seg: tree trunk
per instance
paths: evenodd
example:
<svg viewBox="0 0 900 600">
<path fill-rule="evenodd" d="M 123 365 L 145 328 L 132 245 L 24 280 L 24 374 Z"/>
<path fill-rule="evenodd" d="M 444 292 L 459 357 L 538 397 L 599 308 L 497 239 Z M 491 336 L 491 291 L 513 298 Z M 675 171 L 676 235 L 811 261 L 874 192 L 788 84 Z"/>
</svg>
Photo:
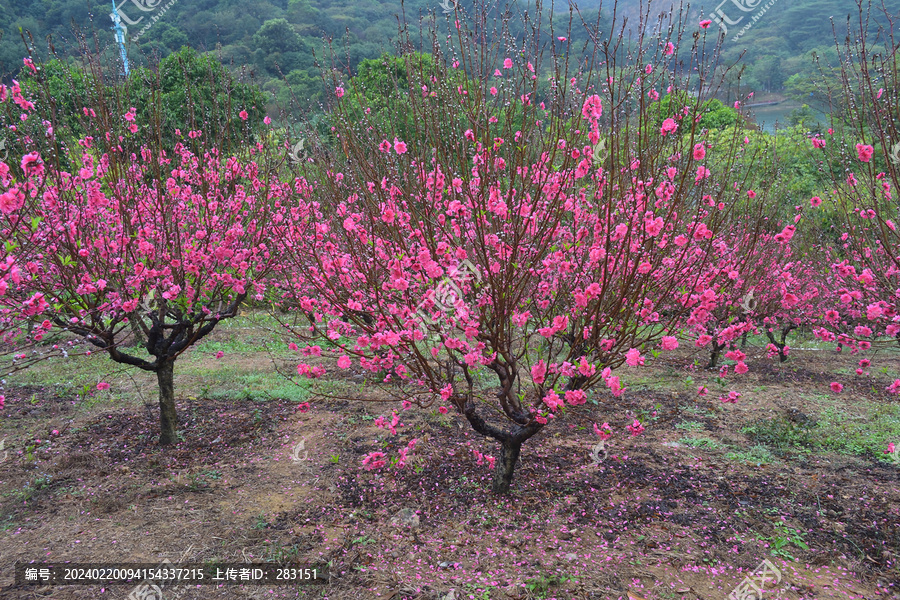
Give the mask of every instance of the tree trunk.
<svg viewBox="0 0 900 600">
<path fill-rule="evenodd" d="M 520 453 L 522 442 L 506 441 L 501 443 L 500 454 L 494 468 L 494 477 L 492 485 L 492 491 L 496 494 L 508 494 Z"/>
<path fill-rule="evenodd" d="M 160 435 L 159 442 L 160 446 L 176 443 L 177 439 L 177 418 L 174 395 L 174 361 L 164 361 L 156 372 L 157 376 L 159 391 L 160 417 Z"/>
<path fill-rule="evenodd" d="M 709 369 L 713 369 L 717 366 L 721 351 L 725 348 L 725 344 L 719 344 L 713 339 L 709 363 L 706 368 Z"/>
<path fill-rule="evenodd" d="M 786 336 L 790 329 L 786 331 L 782 330 L 781 335 L 781 341 L 779 342 L 775 337 L 771 330 L 767 330 L 766 333 L 767 337 L 772 344 L 777 348 L 779 356 L 779 362 L 782 363 L 787 361 L 788 357 L 784 352 L 784 348 L 786 345 Z"/>
</svg>

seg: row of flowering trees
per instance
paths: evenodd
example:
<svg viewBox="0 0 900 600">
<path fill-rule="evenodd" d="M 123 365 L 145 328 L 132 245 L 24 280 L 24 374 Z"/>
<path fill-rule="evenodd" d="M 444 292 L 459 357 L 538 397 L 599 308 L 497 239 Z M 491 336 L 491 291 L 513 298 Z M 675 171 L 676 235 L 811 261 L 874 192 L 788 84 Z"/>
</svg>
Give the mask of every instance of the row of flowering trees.
<svg viewBox="0 0 900 600">
<path fill-rule="evenodd" d="M 777 188 L 751 189 L 745 164 L 755 160 L 740 129 L 710 138 L 702 107 L 723 75 L 698 32 L 672 22 L 664 38 L 640 32 L 632 42 L 588 28 L 593 48 L 576 63 L 564 36 L 548 36 L 537 22 L 523 38 L 510 35 L 503 19 L 467 21 L 459 14 L 449 38 L 432 37 L 431 60 L 409 60 L 402 93 L 387 98 L 396 120 L 375 118 L 363 94 L 333 71 L 334 101 L 327 138 L 307 140 L 308 158 L 286 171 L 288 156 L 244 132 L 241 154 L 222 155 L 216 128 L 202 121 L 168 132 L 163 110 L 141 123 L 118 86 L 94 78 L 73 134 L 72 115 L 58 115 L 37 66 L 25 60 L 35 83 L 28 99 L 18 86 L 0 88 L 3 125 L 15 132 L 17 161 L 0 163 L 0 226 L 4 243 L 0 266 L 0 321 L 13 368 L 66 351 L 63 338 L 73 336 L 121 363 L 157 373 L 162 445 L 178 439 L 172 371 L 177 358 L 248 301 L 275 301 L 297 317 L 287 325 L 294 342 L 327 343 L 334 367 L 391 373 L 398 401 L 426 408 L 439 401 L 454 408 L 479 433 L 499 443 L 493 491 L 508 492 L 523 443 L 550 425 L 562 409 L 583 404 L 594 387 L 620 397 L 624 388 L 616 368 L 643 365 L 650 351 L 676 349 L 680 341 L 711 349 L 713 367 L 720 352 L 747 370 L 737 339 L 759 327 L 771 336 L 773 352 L 787 357 L 785 334 L 799 325 L 820 324 L 822 337 L 836 335 L 860 348 L 871 334 L 896 336 L 897 244 L 890 196 L 897 172 L 877 172 L 866 144 L 857 156 L 867 169 L 835 187 L 835 198 L 860 203 L 843 247 L 818 250 L 796 244 L 803 211 L 790 223 L 774 222 Z M 658 100 L 669 93 L 684 98 L 673 115 L 659 115 Z M 300 375 L 321 377 L 329 367 L 299 364 Z M 243 122 L 257 108 L 225 104 Z M 141 341 L 137 348 L 122 345 L 132 335 Z M 820 260 L 833 255 L 833 274 Z"/>
</svg>

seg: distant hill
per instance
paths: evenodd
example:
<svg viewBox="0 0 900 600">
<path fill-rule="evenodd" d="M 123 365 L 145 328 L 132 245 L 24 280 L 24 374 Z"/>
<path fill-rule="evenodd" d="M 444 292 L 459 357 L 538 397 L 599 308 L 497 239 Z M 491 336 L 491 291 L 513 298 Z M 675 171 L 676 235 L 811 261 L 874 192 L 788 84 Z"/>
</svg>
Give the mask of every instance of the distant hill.
<svg viewBox="0 0 900 600">
<path fill-rule="evenodd" d="M 441 2 L 453 4 L 451 0 L 295 0 L 116 0 L 129 37 L 129 59 L 135 63 L 151 61 L 153 55 L 165 56 L 184 45 L 218 54 L 227 64 L 249 66 L 257 83 L 283 101 L 290 93 L 307 102 L 317 103 L 322 93 L 315 56 L 322 57 L 323 40 L 334 39 L 353 68 L 360 61 L 393 49 L 392 40 L 397 37 L 399 15 L 405 14 L 414 34 L 418 17 L 433 11 L 442 16 Z M 745 64 L 744 89 L 780 93 L 801 90 L 801 79 L 816 70 L 810 52 L 816 52 L 828 62 L 835 60 L 831 18 L 835 19 L 839 36 L 843 38 L 848 14 L 856 18 L 858 11 L 855 0 L 705 0 L 686 9 L 690 24 L 719 11 L 717 20 L 728 29 L 723 48 L 725 59 Z M 21 68 L 24 51 L 18 28 L 31 32 L 39 54 L 45 53 L 48 37 L 59 54 L 76 54 L 79 44 L 72 32 L 73 23 L 92 38 L 95 33 L 104 51 L 114 55 L 110 16 L 112 4 L 73 0 L 0 0 L 0 74 L 6 81 Z M 596 15 L 598 7 L 606 18 L 627 19 L 631 28 L 637 28 L 641 11 L 640 0 L 621 0 L 617 3 L 586 0 L 578 4 L 583 13 Z M 651 15 L 669 9 L 673 3 L 664 1 L 650 3 Z M 887 0 L 888 10 L 900 15 L 900 0 Z M 556 3 L 553 11 L 569 13 L 567 3 Z M 713 35 L 725 29 L 714 23 L 707 33 Z"/>
</svg>

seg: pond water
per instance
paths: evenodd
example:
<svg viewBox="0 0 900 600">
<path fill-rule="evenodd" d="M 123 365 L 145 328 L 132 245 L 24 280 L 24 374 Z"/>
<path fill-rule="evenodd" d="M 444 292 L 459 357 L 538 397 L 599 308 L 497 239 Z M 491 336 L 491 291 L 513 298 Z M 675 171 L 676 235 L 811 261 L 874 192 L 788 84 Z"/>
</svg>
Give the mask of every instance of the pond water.
<svg viewBox="0 0 900 600">
<path fill-rule="evenodd" d="M 790 126 L 788 119 L 789 115 L 796 109 L 801 108 L 802 104 L 791 101 L 784 101 L 776 105 L 753 107 L 749 109 L 759 127 L 768 133 L 773 133 L 777 124 L 779 131 Z M 816 113 L 821 119 L 825 115 L 817 110 Z"/>
<path fill-rule="evenodd" d="M 801 106 L 799 103 L 785 101 L 776 105 L 752 107 L 750 110 L 757 124 L 763 130 L 769 133 L 774 132 L 777 123 L 778 130 L 789 126 L 788 117 L 792 112 Z"/>
</svg>

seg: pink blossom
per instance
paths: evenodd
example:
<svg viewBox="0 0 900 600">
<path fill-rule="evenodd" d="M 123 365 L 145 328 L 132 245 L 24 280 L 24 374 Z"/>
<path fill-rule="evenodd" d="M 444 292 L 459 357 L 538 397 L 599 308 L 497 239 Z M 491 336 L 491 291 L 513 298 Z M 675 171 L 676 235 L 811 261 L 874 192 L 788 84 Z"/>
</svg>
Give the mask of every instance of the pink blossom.
<svg viewBox="0 0 900 600">
<path fill-rule="evenodd" d="M 658 235 L 662 230 L 664 226 L 663 217 L 657 217 L 654 219 L 645 219 L 645 230 L 649 236 L 654 237 Z"/>
<path fill-rule="evenodd" d="M 595 422 L 593 425 L 593 429 L 596 435 L 600 437 L 602 441 L 604 441 L 610 438 L 612 434 L 610 425 L 605 422 L 599 427 Z"/>
<path fill-rule="evenodd" d="M 661 340 L 661 346 L 663 350 L 674 350 L 678 348 L 678 339 L 674 336 L 664 336 Z"/>
<path fill-rule="evenodd" d="M 860 144 L 856 144 L 856 148 L 858 155 L 859 160 L 862 162 L 870 162 L 873 156 L 874 152 L 873 146 L 869 145 Z"/>
<path fill-rule="evenodd" d="M 299 404 L 298 405 L 296 409 L 296 410 L 302 413 L 305 413 L 309 411 L 310 407 L 310 403 L 308 402 L 303 402 Z"/>
<path fill-rule="evenodd" d="M 582 108 L 582 115 L 587 120 L 594 120 L 599 119 L 603 111 L 601 98 L 597 95 L 592 95 L 585 99 Z"/>
<path fill-rule="evenodd" d="M 789 242 L 792 238 L 797 228 L 793 225 L 787 225 L 780 233 L 773 236 L 775 240 L 780 242 L 785 243 Z"/>
<path fill-rule="evenodd" d="M 303 363 L 299 363 L 297 369 L 298 375 L 301 375 L 311 379 L 316 378 L 323 376 L 326 372 L 324 368 L 319 366 L 315 367 L 311 367 L 310 365 Z"/>
<path fill-rule="evenodd" d="M 345 91 L 343 87 L 338 86 L 335 89 L 336 96 L 339 98 L 343 97 Z"/>
<path fill-rule="evenodd" d="M 644 358 L 640 355 L 640 351 L 636 348 L 632 348 L 626 352 L 626 363 L 630 366 L 639 366 L 644 365 Z"/>
<path fill-rule="evenodd" d="M 25 155 L 22 159 L 20 165 L 26 176 L 34 174 L 39 175 L 43 173 L 44 167 L 39 154 L 36 152 L 32 152 Z"/>
<path fill-rule="evenodd" d="M 518 327 L 524 327 L 530 317 L 530 311 L 526 311 L 525 313 L 517 313 L 513 315 L 512 320 L 514 324 Z"/>
<path fill-rule="evenodd" d="M 741 396 L 741 394 L 735 391 L 730 391 L 727 397 L 720 397 L 720 401 L 724 403 L 736 403 Z"/>
<path fill-rule="evenodd" d="M 444 406 L 440 406 L 437 411 L 441 414 L 446 414 L 448 413 L 448 409 Z"/>
<path fill-rule="evenodd" d="M 668 118 L 664 120 L 660 131 L 662 135 L 674 132 L 678 128 L 678 124 L 673 118 Z"/>
<path fill-rule="evenodd" d="M 799 303 L 799 298 L 795 294 L 791 293 L 786 293 L 782 298 L 782 303 L 785 308 L 791 308 Z"/>
<path fill-rule="evenodd" d="M 20 209 L 24 204 L 25 195 L 16 188 L 12 188 L 0 195 L 0 211 L 4 214 L 8 215 Z"/>
<path fill-rule="evenodd" d="M 363 458 L 362 462 L 365 469 L 370 471 L 384 467 L 387 463 L 384 459 L 386 455 L 382 452 L 372 452 Z"/>
<path fill-rule="evenodd" d="M 504 61 L 503 66 L 504 69 L 510 69 L 513 67 L 513 63 L 511 59 L 507 57 Z"/>
<path fill-rule="evenodd" d="M 531 371 L 532 377 L 535 384 L 540 385 L 545 381 L 545 376 L 547 371 L 546 366 L 542 359 L 532 366 Z"/>
<path fill-rule="evenodd" d="M 550 410 L 554 411 L 563 406 L 564 404 L 555 391 L 551 390 L 543 399 L 543 401 L 547 406 Z"/>
<path fill-rule="evenodd" d="M 569 390 L 565 392 L 565 398 L 566 402 L 573 406 L 582 405 L 586 403 L 586 393 L 582 390 Z"/>
<path fill-rule="evenodd" d="M 830 385 L 831 390 L 835 393 L 841 393 L 843 389 L 843 385 L 840 383 L 836 382 L 832 382 Z"/>
<path fill-rule="evenodd" d="M 585 377 L 589 377 L 593 376 L 596 372 L 596 367 L 588 362 L 586 356 L 582 356 L 579 362 L 578 372 Z"/>
<path fill-rule="evenodd" d="M 247 120 L 249 116 L 246 110 L 242 110 L 241 112 L 240 110 L 239 116 L 242 120 L 246 121 Z"/>
<path fill-rule="evenodd" d="M 350 367 L 352 363 L 351 359 L 346 355 L 342 355 L 337 362 L 337 366 L 342 369 L 346 369 Z"/>
<path fill-rule="evenodd" d="M 695 343 L 696 347 L 701 347 L 705 346 L 710 343 L 713 339 L 711 335 L 705 334 L 701 334 Z"/>
<path fill-rule="evenodd" d="M 673 55 L 675 51 L 675 48 L 672 42 L 667 42 L 664 53 L 666 55 Z"/>
<path fill-rule="evenodd" d="M 637 436 L 644 432 L 644 427 L 636 418 L 631 425 L 627 426 L 628 431 L 630 432 L 632 436 Z"/>
<path fill-rule="evenodd" d="M 693 158 L 698 161 L 702 160 L 706 157 L 706 152 L 704 144 L 702 142 L 695 145 L 693 149 Z"/>
<path fill-rule="evenodd" d="M 699 184 L 703 180 L 709 177 L 711 174 L 710 170 L 702 165 L 698 167 L 695 179 L 695 184 Z"/>
<path fill-rule="evenodd" d="M 725 358 L 729 360 L 733 360 L 738 362 L 742 361 L 746 358 L 746 354 L 740 350 L 737 349 L 726 352 Z"/>
<path fill-rule="evenodd" d="M 96 387 L 98 390 L 102 391 L 106 390 L 110 388 L 110 384 L 107 382 L 99 382 Z"/>
<path fill-rule="evenodd" d="M 711 20 L 702 20 L 699 22 L 699 26 L 704 29 L 708 28 L 712 22 Z"/>
<path fill-rule="evenodd" d="M 216 358 L 219 359 L 223 357 L 224 356 L 224 352 L 222 351 L 218 351 L 216 355 Z"/>
<path fill-rule="evenodd" d="M 393 146 L 396 153 L 401 155 L 407 152 L 407 145 L 405 142 L 401 141 L 397 138 L 395 138 Z"/>
</svg>

